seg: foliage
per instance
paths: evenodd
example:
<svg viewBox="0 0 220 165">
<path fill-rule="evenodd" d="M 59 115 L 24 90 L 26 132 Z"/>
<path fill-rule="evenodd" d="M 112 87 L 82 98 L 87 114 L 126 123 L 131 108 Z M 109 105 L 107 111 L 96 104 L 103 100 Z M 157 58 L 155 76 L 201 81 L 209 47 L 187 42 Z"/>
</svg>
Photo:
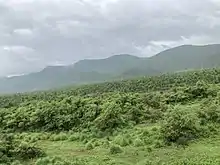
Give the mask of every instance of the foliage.
<svg viewBox="0 0 220 165">
<path fill-rule="evenodd" d="M 120 135 L 116 137 L 115 136 L 114 143 L 121 146 L 122 147 L 124 147 L 129 145 L 129 139 Z"/>
<path fill-rule="evenodd" d="M 90 150 L 94 149 L 94 146 L 92 142 L 89 142 L 87 143 L 85 148 L 88 150 Z"/>
<path fill-rule="evenodd" d="M 9 163 L 16 159 L 21 160 L 27 160 L 40 157 L 45 156 L 45 153 L 40 149 L 34 146 L 34 144 L 30 144 L 25 142 L 17 141 L 14 139 L 14 135 L 10 134 L 3 134 L 2 136 L 1 134 L 0 149 L 0 163 Z"/>
<path fill-rule="evenodd" d="M 156 154 L 157 150 L 163 149 L 169 151 L 166 145 L 174 143 L 183 146 L 184 150 L 191 142 L 196 141 L 203 137 L 210 137 L 218 135 L 220 122 L 220 86 L 219 69 L 212 69 L 206 70 L 169 74 L 135 80 L 130 80 L 85 86 L 63 90 L 10 95 L 0 97 L 0 130 L 4 138 L 1 138 L 0 151 L 1 163 L 11 163 L 15 160 L 27 161 L 32 160 L 45 155 L 43 151 L 36 146 L 35 143 L 47 150 L 41 143 L 46 144 L 56 144 L 53 152 L 59 152 L 58 147 L 64 144 L 73 145 L 73 147 L 68 149 L 67 155 L 79 155 L 82 157 L 92 156 L 89 154 L 95 154 L 90 163 L 96 164 L 95 160 L 99 159 L 99 164 L 121 164 L 114 160 L 104 160 L 98 154 L 104 152 L 107 156 L 114 157 L 118 154 L 122 157 L 134 157 L 139 156 L 143 158 L 147 156 Z M 88 162 L 83 160 L 76 160 L 70 161 L 65 159 L 47 157 L 39 159 L 36 164 L 40 165 L 47 164 L 88 164 Z M 150 163 L 155 164 L 155 160 L 146 160 L 138 164 Z M 190 164 L 192 160 L 184 160 L 179 163 L 186 162 Z M 77 150 L 80 145 L 81 149 Z M 139 162 L 132 162 L 134 164 Z"/>
<path fill-rule="evenodd" d="M 41 158 L 36 161 L 35 165 L 86 165 L 86 161 L 85 163 L 84 161 L 79 159 L 75 159 L 71 161 L 66 160 L 59 157 L 44 157 L 46 158 Z"/>
<path fill-rule="evenodd" d="M 199 111 L 198 112 L 199 117 L 202 119 L 202 123 L 205 124 L 209 122 L 210 124 L 210 122 L 213 123 L 220 123 L 220 108 L 218 104 L 214 104 L 209 102 L 209 106 L 208 107 L 204 107 Z"/>
<path fill-rule="evenodd" d="M 114 145 L 113 144 L 110 148 L 110 152 L 109 150 L 110 154 L 118 154 L 123 152 L 123 151 L 120 146 Z"/>
<path fill-rule="evenodd" d="M 200 120 L 192 110 L 192 107 L 175 106 L 165 117 L 164 123 L 162 124 L 162 128 L 161 130 L 163 134 L 165 141 L 169 143 L 170 142 L 176 142 L 181 139 L 179 138 L 184 138 L 188 141 L 200 137 L 200 135 L 202 131 L 200 125 Z"/>
<path fill-rule="evenodd" d="M 134 146 L 139 147 L 144 146 L 144 144 L 142 140 L 138 138 L 136 140 L 135 138 L 134 145 Z"/>
</svg>

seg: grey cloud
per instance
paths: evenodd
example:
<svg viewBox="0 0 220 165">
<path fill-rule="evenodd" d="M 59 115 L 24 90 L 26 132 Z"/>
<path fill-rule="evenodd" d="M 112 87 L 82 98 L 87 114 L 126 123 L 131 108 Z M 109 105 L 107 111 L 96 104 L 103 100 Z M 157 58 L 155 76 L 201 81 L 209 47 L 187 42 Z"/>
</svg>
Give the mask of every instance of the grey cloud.
<svg viewBox="0 0 220 165">
<path fill-rule="evenodd" d="M 31 36 L 32 34 L 32 30 L 30 29 L 15 29 L 13 32 L 16 34 L 20 35 L 23 36 L 21 35 L 27 36 Z"/>
<path fill-rule="evenodd" d="M 142 56 L 150 56 L 167 48 L 177 46 L 183 44 L 195 44 L 218 43 L 220 36 L 220 4 L 218 0 L 115 0 L 6 0 L 0 0 L 0 51 L 1 55 L 0 66 L 0 76 L 33 71 L 38 70 L 48 65 L 60 63 L 69 64 L 85 58 L 103 58 L 114 54 L 127 53 Z"/>
</svg>

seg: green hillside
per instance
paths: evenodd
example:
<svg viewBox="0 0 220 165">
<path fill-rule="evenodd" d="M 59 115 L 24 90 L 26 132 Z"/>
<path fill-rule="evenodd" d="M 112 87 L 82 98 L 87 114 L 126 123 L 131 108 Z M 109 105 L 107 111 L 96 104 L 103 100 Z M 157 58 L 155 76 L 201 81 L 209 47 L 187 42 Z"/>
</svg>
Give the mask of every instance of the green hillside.
<svg viewBox="0 0 220 165">
<path fill-rule="evenodd" d="M 219 156 L 220 152 L 220 94 L 220 69 L 217 68 L 174 73 L 157 76 L 146 77 L 135 79 L 72 87 L 55 90 L 20 94 L 6 95 L 0 96 L 0 164 L 31 165 L 149 165 L 157 165 L 161 164 L 168 165 L 198 165 L 202 164 L 209 165 L 216 165 L 220 164 L 220 160 Z"/>
<path fill-rule="evenodd" d="M 52 66 L 48 67 L 41 71 L 36 73 L 32 73 L 28 75 L 9 78 L 0 79 L 0 93 L 9 93 L 31 91 L 50 89 L 62 87 L 75 84 L 75 85 L 95 83 L 100 82 L 118 80 L 146 76 L 159 75 L 165 73 L 169 73 L 187 70 L 218 67 L 220 64 L 220 45 L 193 46 L 189 45 L 182 46 L 167 50 L 160 53 L 152 57 L 148 58 L 140 58 L 135 56 L 123 54 L 124 55 L 117 55 L 104 59 L 88 60 L 84 60 L 80 61 L 73 65 L 69 66 Z"/>
</svg>

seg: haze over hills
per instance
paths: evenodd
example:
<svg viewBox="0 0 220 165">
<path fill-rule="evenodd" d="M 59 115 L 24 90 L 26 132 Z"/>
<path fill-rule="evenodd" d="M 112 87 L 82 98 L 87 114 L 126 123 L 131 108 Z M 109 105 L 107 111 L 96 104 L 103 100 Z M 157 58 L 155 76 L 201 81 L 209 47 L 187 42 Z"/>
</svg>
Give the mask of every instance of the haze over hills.
<svg viewBox="0 0 220 165">
<path fill-rule="evenodd" d="M 95 83 L 100 82 L 121 79 L 131 78 L 139 76 L 148 76 L 155 75 L 168 72 L 174 72 L 189 69 L 195 69 L 216 67 L 220 66 L 220 44 L 215 44 L 211 45 L 197 46 L 189 45 L 185 45 L 170 49 L 162 52 L 154 56 L 147 58 L 142 58 L 126 54 L 118 55 L 113 56 L 105 59 L 87 60 L 82 60 L 78 62 L 73 65 L 67 66 L 50 66 L 46 68 L 39 72 L 33 73 L 26 75 L 0 79 L 0 93 L 6 93 L 21 92 L 37 90 L 42 90 L 61 87 L 64 86 L 74 84 Z"/>
</svg>

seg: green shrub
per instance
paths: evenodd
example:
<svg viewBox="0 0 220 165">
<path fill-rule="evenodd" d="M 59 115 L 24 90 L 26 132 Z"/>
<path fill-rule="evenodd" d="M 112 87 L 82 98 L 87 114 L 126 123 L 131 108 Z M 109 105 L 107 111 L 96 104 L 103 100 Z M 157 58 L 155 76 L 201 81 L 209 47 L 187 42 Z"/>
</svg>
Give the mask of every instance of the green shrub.
<svg viewBox="0 0 220 165">
<path fill-rule="evenodd" d="M 154 149 L 150 146 L 149 146 L 145 149 L 149 152 L 152 152 L 153 150 Z"/>
<path fill-rule="evenodd" d="M 85 150 L 90 150 L 94 149 L 94 144 L 93 146 L 92 142 L 89 142 L 87 143 L 85 148 L 87 149 Z"/>
<path fill-rule="evenodd" d="M 139 147 L 144 146 L 144 144 L 142 140 L 138 138 L 136 139 L 135 139 L 133 144 L 134 144 L 135 147 Z"/>
<path fill-rule="evenodd" d="M 37 142 L 39 139 L 38 137 L 30 137 L 32 138 L 28 141 L 31 143 Z"/>
<path fill-rule="evenodd" d="M 176 107 L 169 112 L 168 113 L 165 117 L 164 123 L 162 125 L 161 132 L 166 143 L 167 142 L 177 142 L 179 138 L 185 137 L 188 141 L 199 137 L 201 136 L 201 131 L 200 121 L 198 117 L 193 111 L 191 107 L 176 106 Z"/>
<path fill-rule="evenodd" d="M 188 138 L 184 137 L 181 137 L 177 139 L 176 144 L 180 146 L 188 146 L 189 141 Z"/>
<path fill-rule="evenodd" d="M 74 159 L 70 161 L 65 160 L 59 157 L 44 157 L 46 158 L 41 158 L 36 161 L 35 165 L 84 165 L 88 164 L 88 163 L 80 159 Z"/>
<path fill-rule="evenodd" d="M 143 137 L 148 137 L 150 134 L 149 130 L 143 130 L 142 134 L 140 135 Z"/>
<path fill-rule="evenodd" d="M 159 140 L 155 140 L 154 143 L 154 147 L 156 148 L 160 148 L 164 146 L 163 142 Z M 178 141 L 177 142 L 178 144 Z"/>
<path fill-rule="evenodd" d="M 40 149 L 34 146 L 36 145 L 32 144 L 27 143 L 29 142 L 24 142 L 15 140 L 13 135 L 9 134 L 7 135 L 5 135 L 1 136 L 0 145 L 0 154 L 1 156 L 0 163 L 6 163 L 11 162 L 17 159 L 18 160 L 27 160 L 40 157 L 45 156 L 45 153 Z"/>
<path fill-rule="evenodd" d="M 88 143 L 89 140 L 87 139 L 85 139 L 81 142 L 84 144 Z"/>
<path fill-rule="evenodd" d="M 60 136 L 58 135 L 54 135 L 52 139 L 54 141 L 60 141 Z"/>
<path fill-rule="evenodd" d="M 39 140 L 49 140 L 51 135 L 51 134 L 48 133 L 44 133 L 39 135 Z"/>
<path fill-rule="evenodd" d="M 51 158 L 47 157 L 43 158 L 41 158 L 36 161 L 35 164 L 36 165 L 47 165 L 52 163 L 52 162 Z"/>
<path fill-rule="evenodd" d="M 52 135 L 50 139 L 53 141 L 64 141 L 68 139 L 68 136 L 64 133 L 59 133 L 61 134 L 53 135 Z"/>
<path fill-rule="evenodd" d="M 14 161 L 11 165 L 22 165 L 21 162 L 17 160 L 18 161 Z"/>
<path fill-rule="evenodd" d="M 110 144 L 111 143 L 107 140 L 103 140 L 102 143 L 103 147 L 108 148 L 109 148 Z"/>
<path fill-rule="evenodd" d="M 114 145 L 110 147 L 110 152 L 109 150 L 110 154 L 118 154 L 123 152 L 123 151 L 120 146 L 118 146 Z"/>
<path fill-rule="evenodd" d="M 122 112 L 122 108 L 117 103 L 111 102 L 107 102 L 107 103 L 103 105 L 104 112 L 95 120 L 95 123 L 96 127 L 102 131 L 114 132 L 112 131 L 117 128 L 121 128 L 125 126 L 126 125 L 126 121 L 125 120 L 121 114 Z"/>
<path fill-rule="evenodd" d="M 45 153 L 40 149 L 34 146 L 34 144 L 29 144 L 26 142 L 22 142 L 14 148 L 13 153 L 15 156 L 25 160 L 36 158 L 40 157 L 45 156 Z"/>
<path fill-rule="evenodd" d="M 119 135 L 120 136 L 117 136 L 114 140 L 114 142 L 118 145 L 120 145 L 122 147 L 128 146 L 129 144 L 129 139 L 128 139 L 124 137 Z"/>
<path fill-rule="evenodd" d="M 11 159 L 13 158 L 11 158 L 6 155 L 2 153 L 0 153 L 1 155 L 0 159 L 0 163 L 4 165 L 5 164 L 9 164 L 12 160 Z"/>
<path fill-rule="evenodd" d="M 151 131 L 156 132 L 158 131 L 158 127 L 153 127 L 151 130 Z"/>
<path fill-rule="evenodd" d="M 60 133 L 59 136 L 60 136 L 60 140 L 64 141 L 68 139 L 68 135 L 65 133 Z"/>
<path fill-rule="evenodd" d="M 73 135 L 69 136 L 68 140 L 71 141 L 75 141 L 79 140 L 79 137 L 76 135 Z"/>
<path fill-rule="evenodd" d="M 79 137 L 79 139 L 82 143 L 86 138 L 87 140 L 87 136 L 85 134 L 81 134 Z"/>
<path fill-rule="evenodd" d="M 203 119 L 202 120 L 202 124 L 204 125 L 211 122 L 212 123 L 220 123 L 220 106 L 216 104 L 210 103 L 208 103 L 212 105 L 210 105 L 207 107 L 202 108 L 200 111 L 198 111 L 199 118 Z"/>
<path fill-rule="evenodd" d="M 204 81 L 198 81 L 195 86 L 191 87 L 189 87 L 186 91 L 191 94 L 192 94 L 193 99 L 194 98 L 199 98 L 197 97 L 204 98 L 208 97 L 208 87 L 209 87 L 207 83 Z"/>
<path fill-rule="evenodd" d="M 93 147 L 97 147 L 100 146 L 100 142 L 99 141 L 95 141 L 93 145 L 95 146 Z"/>
<path fill-rule="evenodd" d="M 137 163 L 137 165 L 153 165 L 154 163 L 152 161 L 148 160 L 144 160 L 142 161 Z"/>
</svg>

